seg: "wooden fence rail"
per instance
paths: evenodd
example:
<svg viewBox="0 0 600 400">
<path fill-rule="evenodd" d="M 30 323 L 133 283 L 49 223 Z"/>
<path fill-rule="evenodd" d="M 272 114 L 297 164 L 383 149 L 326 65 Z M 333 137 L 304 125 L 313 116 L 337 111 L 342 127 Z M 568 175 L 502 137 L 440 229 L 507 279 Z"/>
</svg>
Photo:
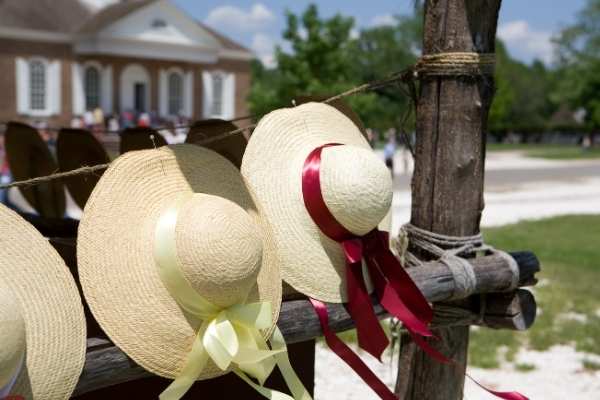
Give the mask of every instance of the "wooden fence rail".
<svg viewBox="0 0 600 400">
<path fill-rule="evenodd" d="M 534 322 L 536 309 L 534 297 L 526 289 L 503 293 L 510 285 L 513 273 L 505 259 L 492 255 L 471 260 L 477 281 L 476 293 L 487 293 L 485 303 L 477 302 L 461 308 L 444 306 L 435 307 L 434 326 L 443 327 L 474 324 L 495 328 L 519 330 L 527 329 Z M 105 338 L 89 338 L 88 343 L 88 350 L 85 367 L 75 393 L 79 395 L 117 384 L 151 376 Z M 322 334 L 317 317 L 306 298 L 284 301 L 278 324 L 288 343 L 295 343 L 317 338 Z M 456 296 L 452 275 L 446 266 L 440 262 L 429 262 L 426 268 L 412 268 L 407 271 L 429 301 L 440 301 Z M 530 252 L 510 253 L 519 265 L 519 287 L 535 284 L 535 275 L 540 269 L 539 260 Z M 342 304 L 331 304 L 329 308 L 331 326 L 336 332 L 353 328 L 353 322 Z M 379 305 L 375 305 L 376 312 L 381 319 L 388 316 Z"/>
</svg>

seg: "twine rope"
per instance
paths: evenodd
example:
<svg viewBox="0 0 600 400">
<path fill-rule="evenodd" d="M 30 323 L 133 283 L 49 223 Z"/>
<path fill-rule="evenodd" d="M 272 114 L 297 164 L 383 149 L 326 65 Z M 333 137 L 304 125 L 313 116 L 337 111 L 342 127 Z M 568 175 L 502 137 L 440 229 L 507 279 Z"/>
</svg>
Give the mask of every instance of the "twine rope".
<svg viewBox="0 0 600 400">
<path fill-rule="evenodd" d="M 415 66 L 416 72 L 421 76 L 467 76 L 494 75 L 496 59 L 495 54 L 491 53 L 457 52 L 449 52 L 447 53 L 441 53 L 422 56 Z"/>
<path fill-rule="evenodd" d="M 427 76 L 461 76 L 466 75 L 473 76 L 494 74 L 495 57 L 494 53 L 486 54 L 463 52 L 454 52 L 452 53 L 442 53 L 422 56 L 416 64 L 401 71 L 391 74 L 383 79 L 365 83 L 326 99 L 322 103 L 328 104 L 340 99 L 368 91 L 372 91 L 396 84 L 403 83 L 414 89 L 414 81 Z M 0 185 L 0 189 L 6 189 L 14 187 L 23 187 L 42 184 L 53 180 L 89 174 L 108 168 L 110 163 L 91 166 L 86 166 L 72 170 L 10 183 L 4 185 Z M 258 124 L 255 123 L 197 142 L 200 145 L 210 144 L 255 128 Z M 413 108 L 416 103 L 416 90 L 409 90 Z M 253 118 L 253 116 L 244 116 L 230 121 L 236 121 Z M 193 125 L 180 125 L 175 128 L 189 128 Z M 403 119 L 403 124 L 407 122 L 409 114 L 407 113 Z M 411 152 L 414 158 L 414 153 L 411 148 Z"/>
<path fill-rule="evenodd" d="M 472 265 L 465 257 L 476 252 L 484 252 L 502 257 L 507 263 L 512 273 L 512 280 L 509 290 L 517 289 L 519 281 L 519 268 L 515 260 L 507 253 L 497 249 L 485 243 L 481 234 L 469 236 L 456 236 L 444 235 L 428 231 L 408 223 L 401 228 L 396 247 L 401 257 L 409 267 L 420 266 L 424 262 L 408 250 L 408 244 L 415 248 L 429 253 L 447 266 L 453 275 L 455 285 L 453 298 L 468 296 L 475 292 L 477 281 Z"/>
</svg>

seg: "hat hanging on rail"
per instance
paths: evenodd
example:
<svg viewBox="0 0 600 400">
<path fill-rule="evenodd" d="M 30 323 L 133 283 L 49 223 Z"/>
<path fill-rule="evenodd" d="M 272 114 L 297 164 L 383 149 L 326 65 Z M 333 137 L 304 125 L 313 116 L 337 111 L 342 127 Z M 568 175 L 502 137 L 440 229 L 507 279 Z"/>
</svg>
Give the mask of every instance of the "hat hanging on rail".
<svg viewBox="0 0 600 400">
<path fill-rule="evenodd" d="M 99 140 L 87 130 L 64 128 L 59 131 L 57 142 L 57 158 L 60 171 L 70 171 L 82 167 L 109 163 L 110 159 L 106 150 Z M 63 180 L 69 192 L 79 207 L 83 209 L 93 189 L 102 175 L 103 171 L 99 171 L 94 174 L 83 175 L 68 177 Z"/>
<path fill-rule="evenodd" d="M 146 127 L 135 127 L 133 128 L 126 128 L 120 135 L 120 145 L 119 149 L 121 154 L 131 151 L 156 148 L 166 145 L 168 145 L 164 137 L 154 129 Z"/>
<path fill-rule="evenodd" d="M 330 143 L 340 143 L 345 145 L 324 149 L 321 173 L 321 183 L 326 204 L 338 221 L 357 234 L 366 234 L 378 226 L 390 209 L 392 196 L 392 184 L 389 172 L 383 163 L 371 149 L 365 138 L 355 123 L 333 107 L 319 103 L 309 103 L 275 111 L 262 118 L 249 141 L 242 165 L 242 173 L 257 196 L 273 229 L 282 262 L 282 278 L 298 291 L 320 300 L 334 303 L 347 302 L 346 267 L 344 253 L 339 243 L 331 239 L 321 232 L 306 209 L 302 191 L 302 173 L 306 159 L 315 148 Z"/>
<path fill-rule="evenodd" d="M 82 371 L 85 359 L 86 339 L 85 318 L 80 296 L 73 277 L 62 259 L 45 238 L 28 223 L 10 209 L 0 205 L 0 398 L 21 397 L 25 400 L 65 400 L 70 398 Z"/>
<path fill-rule="evenodd" d="M 241 165 L 243 155 L 246 147 L 247 141 L 245 137 L 241 134 L 228 136 L 218 141 L 211 142 L 207 144 L 201 144 L 204 140 L 239 129 L 233 122 L 217 119 L 209 119 L 195 122 L 190 128 L 189 132 L 186 139 L 185 143 L 198 144 L 208 148 L 220 154 L 226 158 L 239 168 Z"/>
<path fill-rule="evenodd" d="M 249 376 L 256 378 L 262 384 L 284 352 L 285 343 L 276 326 L 281 303 L 281 282 L 278 259 L 271 231 L 238 169 L 229 161 L 209 149 L 189 144 L 181 144 L 125 154 L 114 161 L 101 178 L 88 201 L 80 224 L 77 251 L 80 280 L 91 311 L 112 341 L 137 363 L 152 373 L 176 380 L 160 399 L 178 399 L 194 381 L 216 377 L 232 371 L 256 388 Z M 271 357 L 265 341 L 270 339 L 276 357 Z M 301 384 L 296 384 L 292 391 L 306 393 Z M 231 339 L 220 337 L 223 328 Z M 293 397 L 307 399 L 303 394 Z"/>
<path fill-rule="evenodd" d="M 340 98 L 335 100 L 328 103 L 326 103 L 335 108 L 351 120 L 358 128 L 367 139 L 367 134 L 366 129 L 362 121 L 359 116 L 349 104 L 344 100 L 344 99 Z M 296 105 L 299 105 L 311 102 L 323 102 L 334 96 L 332 95 L 305 95 L 303 96 L 296 96 L 295 101 Z"/>
<path fill-rule="evenodd" d="M 8 122 L 5 134 L 5 142 L 6 154 L 13 179 L 19 181 L 53 174 L 58 170 L 58 166 L 46 143 L 41 137 L 37 130 L 30 126 L 19 122 Z M 57 180 L 38 185 L 18 188 L 29 204 L 43 217 L 56 218 L 63 218 L 65 211 L 66 203 L 64 186 L 61 181 Z"/>
</svg>

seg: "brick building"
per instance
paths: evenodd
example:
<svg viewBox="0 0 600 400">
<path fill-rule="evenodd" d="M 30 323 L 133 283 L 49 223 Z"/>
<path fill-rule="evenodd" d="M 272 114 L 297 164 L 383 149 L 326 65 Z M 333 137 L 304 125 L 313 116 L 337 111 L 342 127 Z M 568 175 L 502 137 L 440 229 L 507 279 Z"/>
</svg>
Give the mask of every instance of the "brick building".
<svg viewBox="0 0 600 400">
<path fill-rule="evenodd" d="M 12 119 L 46 121 L 54 125 L 68 125 L 71 118 L 100 106 L 106 115 L 125 111 L 152 112 L 165 119 L 179 115 L 194 119 L 211 118 L 229 119 L 247 114 L 246 98 L 250 83 L 250 61 L 253 56 L 250 51 L 195 20 L 168 0 L 2 0 L 0 6 L 0 122 Z"/>
</svg>

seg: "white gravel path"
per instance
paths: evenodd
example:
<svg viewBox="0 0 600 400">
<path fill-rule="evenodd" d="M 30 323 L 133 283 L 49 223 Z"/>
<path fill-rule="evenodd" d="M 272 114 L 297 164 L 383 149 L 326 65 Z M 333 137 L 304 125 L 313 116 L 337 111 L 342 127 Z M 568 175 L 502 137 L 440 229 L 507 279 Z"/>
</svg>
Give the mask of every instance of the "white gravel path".
<svg viewBox="0 0 600 400">
<path fill-rule="evenodd" d="M 516 357 L 516 362 L 531 364 L 536 368 L 529 372 L 516 371 L 513 364 L 504 365 L 501 369 L 493 370 L 469 368 L 468 372 L 472 377 L 491 389 L 504 391 L 511 390 L 519 391 L 533 400 L 598 400 L 600 396 L 600 371 L 593 372 L 582 369 L 582 360 L 586 358 L 600 363 L 600 357 L 577 352 L 567 346 L 555 346 L 545 352 L 521 350 Z M 377 396 L 358 377 L 352 370 L 323 345 L 319 344 L 317 350 L 315 400 L 378 400 Z M 396 370 L 388 353 L 385 355 L 383 365 L 364 352 L 360 352 L 363 359 L 376 374 L 393 390 Z M 492 400 L 497 399 L 467 379 L 464 396 L 464 400 Z"/>
</svg>

